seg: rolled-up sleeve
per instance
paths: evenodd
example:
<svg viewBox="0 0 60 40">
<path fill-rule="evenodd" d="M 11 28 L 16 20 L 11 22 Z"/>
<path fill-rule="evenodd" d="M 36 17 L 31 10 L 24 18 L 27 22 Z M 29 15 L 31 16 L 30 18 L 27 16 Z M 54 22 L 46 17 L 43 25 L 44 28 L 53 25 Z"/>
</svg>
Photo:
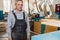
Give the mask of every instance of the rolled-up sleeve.
<svg viewBox="0 0 60 40">
<path fill-rule="evenodd" d="M 27 14 L 24 16 L 26 16 L 25 19 L 27 23 L 27 35 L 30 35 L 30 30 L 29 19 Z"/>
<path fill-rule="evenodd" d="M 7 22 L 7 28 L 8 38 L 12 37 L 11 36 L 11 26 L 12 28 L 11 24 L 12 26 L 11 21 L 11 14 L 9 12 Z"/>
</svg>

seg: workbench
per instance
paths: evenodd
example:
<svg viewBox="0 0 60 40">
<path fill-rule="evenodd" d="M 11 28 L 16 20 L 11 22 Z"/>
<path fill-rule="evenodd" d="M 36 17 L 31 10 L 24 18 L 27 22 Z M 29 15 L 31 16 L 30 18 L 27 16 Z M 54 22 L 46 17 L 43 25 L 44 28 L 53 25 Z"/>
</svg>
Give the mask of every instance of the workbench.
<svg viewBox="0 0 60 40">
<path fill-rule="evenodd" d="M 60 40 L 60 31 L 54 31 L 56 32 L 52 32 L 43 34 L 36 35 L 31 37 L 31 40 Z"/>
</svg>

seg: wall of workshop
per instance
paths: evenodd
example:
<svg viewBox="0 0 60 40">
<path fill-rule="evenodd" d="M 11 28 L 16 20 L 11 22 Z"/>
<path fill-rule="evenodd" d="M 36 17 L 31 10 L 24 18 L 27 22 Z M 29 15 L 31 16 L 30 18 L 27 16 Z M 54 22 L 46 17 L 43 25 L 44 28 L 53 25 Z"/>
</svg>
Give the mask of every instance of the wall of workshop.
<svg viewBox="0 0 60 40">
<path fill-rule="evenodd" d="M 12 11 L 15 7 L 15 0 L 11 0 L 11 9 Z"/>
<path fill-rule="evenodd" d="M 0 0 L 0 10 L 3 10 L 3 0 Z"/>
</svg>

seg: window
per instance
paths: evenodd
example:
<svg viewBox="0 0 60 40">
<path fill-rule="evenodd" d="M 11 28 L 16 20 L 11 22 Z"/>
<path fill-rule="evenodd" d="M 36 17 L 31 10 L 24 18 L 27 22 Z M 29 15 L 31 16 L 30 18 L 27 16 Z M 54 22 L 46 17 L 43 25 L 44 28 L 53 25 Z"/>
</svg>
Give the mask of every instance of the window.
<svg viewBox="0 0 60 40">
<path fill-rule="evenodd" d="M 9 4 L 11 4 L 11 0 L 3 0 L 3 8 L 4 12 L 9 12 L 10 10 L 11 5 Z"/>
</svg>

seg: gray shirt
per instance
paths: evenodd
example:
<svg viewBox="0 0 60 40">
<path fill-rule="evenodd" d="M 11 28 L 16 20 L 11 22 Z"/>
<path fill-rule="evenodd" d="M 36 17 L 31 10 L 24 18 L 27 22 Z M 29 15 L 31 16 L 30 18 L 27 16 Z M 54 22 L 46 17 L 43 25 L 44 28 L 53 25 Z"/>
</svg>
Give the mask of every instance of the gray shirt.
<svg viewBox="0 0 60 40">
<path fill-rule="evenodd" d="M 11 11 L 8 15 L 7 25 L 7 29 L 8 37 L 11 37 L 11 28 L 13 28 L 15 23 L 15 18 L 13 14 L 12 13 Z M 17 19 L 23 19 L 23 12 L 25 12 L 25 20 L 27 23 L 27 27 L 26 32 L 27 30 L 27 35 L 30 35 L 30 30 L 29 19 L 27 13 L 25 11 L 21 11 L 19 14 L 15 9 L 14 11 L 15 15 L 16 13 Z"/>
</svg>

